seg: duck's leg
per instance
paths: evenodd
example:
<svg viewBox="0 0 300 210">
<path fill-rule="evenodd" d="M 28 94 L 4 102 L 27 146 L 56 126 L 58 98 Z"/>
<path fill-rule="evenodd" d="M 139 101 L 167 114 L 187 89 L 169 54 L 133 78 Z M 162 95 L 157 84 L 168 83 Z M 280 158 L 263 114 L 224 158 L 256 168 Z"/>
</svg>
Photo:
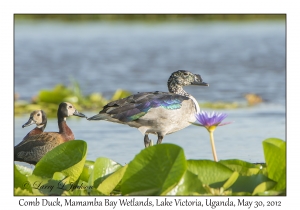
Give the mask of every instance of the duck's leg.
<svg viewBox="0 0 300 210">
<path fill-rule="evenodd" d="M 145 134 L 144 139 L 145 148 L 146 148 L 150 146 L 151 141 L 148 136 L 148 134 Z"/>
<path fill-rule="evenodd" d="M 157 144 L 161 144 L 163 139 L 163 136 L 162 135 L 158 135 L 158 137 Z"/>
</svg>

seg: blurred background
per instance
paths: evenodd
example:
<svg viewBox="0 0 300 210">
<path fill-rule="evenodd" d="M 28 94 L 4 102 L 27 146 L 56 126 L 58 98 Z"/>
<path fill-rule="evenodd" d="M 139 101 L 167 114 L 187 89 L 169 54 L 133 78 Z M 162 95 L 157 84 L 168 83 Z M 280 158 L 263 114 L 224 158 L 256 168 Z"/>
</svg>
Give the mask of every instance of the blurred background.
<svg viewBox="0 0 300 210">
<path fill-rule="evenodd" d="M 223 122 L 231 121 L 231 124 L 217 128 L 215 132 L 215 143 L 219 159 L 240 159 L 251 162 L 264 162 L 262 141 L 270 137 L 286 139 L 286 15 L 226 14 L 222 15 L 206 14 L 171 14 L 163 15 L 153 14 L 119 15 L 115 14 L 103 15 L 18 14 L 14 16 L 14 76 L 15 112 L 14 145 L 18 144 L 33 127 L 21 128 L 28 119 L 31 111 L 42 108 L 48 114 L 48 123 L 45 131 L 58 131 L 56 116 L 57 105 L 62 101 L 68 101 L 75 104 L 76 108 L 89 117 L 99 112 L 108 101 L 124 97 L 130 94 L 145 91 L 167 91 L 167 81 L 171 73 L 180 69 L 187 70 L 201 75 L 204 81 L 209 83 L 210 87 L 186 87 L 185 90 L 194 96 L 198 101 L 202 110 L 222 112 L 229 115 Z M 139 131 L 128 126 L 100 121 L 92 122 L 74 117 L 68 117 L 67 122 L 77 139 L 85 140 L 88 144 L 88 152 L 87 159 L 94 160 L 98 157 L 106 157 L 123 164 L 127 163 L 144 148 L 143 137 Z M 173 143 L 183 147 L 187 159 L 213 159 L 210 144 L 208 132 L 203 128 L 192 125 L 180 131 L 165 137 L 162 143 Z M 156 143 L 156 136 L 149 136 Z"/>
</svg>

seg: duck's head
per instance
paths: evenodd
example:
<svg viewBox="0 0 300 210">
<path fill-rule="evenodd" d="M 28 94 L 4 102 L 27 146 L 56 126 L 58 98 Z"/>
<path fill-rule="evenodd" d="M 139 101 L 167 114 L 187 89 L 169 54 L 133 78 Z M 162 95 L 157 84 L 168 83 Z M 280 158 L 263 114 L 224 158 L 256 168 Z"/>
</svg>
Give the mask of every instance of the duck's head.
<svg viewBox="0 0 300 210">
<path fill-rule="evenodd" d="M 183 86 L 192 85 L 205 86 L 209 86 L 209 84 L 204 82 L 199 74 L 194 74 L 191 72 L 184 70 L 179 70 L 177 71 L 172 73 L 168 81 L 168 86 Z"/>
<path fill-rule="evenodd" d="M 46 113 L 42 110 L 37 110 L 33 111 L 30 115 L 30 118 L 29 119 L 26 123 L 22 125 L 22 128 L 29 126 L 33 124 L 37 124 L 35 125 L 40 128 L 44 126 L 46 126 L 47 122 L 47 118 Z"/>
<path fill-rule="evenodd" d="M 67 102 L 63 102 L 61 103 L 60 103 L 57 114 L 58 119 L 59 118 L 65 118 L 73 115 L 75 116 L 82 117 L 86 117 L 85 115 L 77 111 L 76 109 L 71 103 Z"/>
</svg>

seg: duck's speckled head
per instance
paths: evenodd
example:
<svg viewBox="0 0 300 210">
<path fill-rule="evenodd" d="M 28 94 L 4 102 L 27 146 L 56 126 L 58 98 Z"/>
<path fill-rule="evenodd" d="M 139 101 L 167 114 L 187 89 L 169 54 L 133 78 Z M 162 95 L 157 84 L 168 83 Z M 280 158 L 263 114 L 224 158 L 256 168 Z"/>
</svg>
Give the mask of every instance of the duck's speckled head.
<svg viewBox="0 0 300 210">
<path fill-rule="evenodd" d="M 209 86 L 209 84 L 204 82 L 199 74 L 194 74 L 191 72 L 184 70 L 179 70 L 177 71 L 172 73 L 168 81 L 168 87 L 170 92 L 174 92 L 175 93 L 184 91 L 182 89 L 183 86 L 193 85 L 204 86 Z M 181 95 L 186 95 L 184 94 L 183 94 Z"/>
<path fill-rule="evenodd" d="M 199 74 L 194 74 L 191 72 L 184 70 L 179 70 L 177 71 L 172 73 L 168 81 L 168 84 L 180 85 L 181 86 L 193 85 L 208 86 L 208 84 L 204 82 Z"/>
</svg>

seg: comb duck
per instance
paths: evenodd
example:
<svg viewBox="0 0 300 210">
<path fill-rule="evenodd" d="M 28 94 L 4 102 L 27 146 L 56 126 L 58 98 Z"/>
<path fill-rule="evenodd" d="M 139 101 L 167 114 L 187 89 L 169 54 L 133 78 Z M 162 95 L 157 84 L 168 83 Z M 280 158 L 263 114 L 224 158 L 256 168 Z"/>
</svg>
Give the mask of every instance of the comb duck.
<svg viewBox="0 0 300 210">
<path fill-rule="evenodd" d="M 138 129 L 144 136 L 144 144 L 147 148 L 150 144 L 150 140 L 147 134 L 153 134 L 158 135 L 157 144 L 161 143 L 165 135 L 173 133 L 186 127 L 196 120 L 195 114 L 200 112 L 200 108 L 195 98 L 184 90 L 183 86 L 193 85 L 202 86 L 208 86 L 208 84 L 204 82 L 199 74 L 194 74 L 191 72 L 184 70 L 179 70 L 172 73 L 167 82 L 169 92 L 162 92 L 158 91 L 152 92 L 141 92 L 119 100 L 113 101 L 104 106 L 104 108 L 96 115 L 87 119 L 90 120 L 104 120 L 116 123 L 125 124 Z"/>
</svg>

